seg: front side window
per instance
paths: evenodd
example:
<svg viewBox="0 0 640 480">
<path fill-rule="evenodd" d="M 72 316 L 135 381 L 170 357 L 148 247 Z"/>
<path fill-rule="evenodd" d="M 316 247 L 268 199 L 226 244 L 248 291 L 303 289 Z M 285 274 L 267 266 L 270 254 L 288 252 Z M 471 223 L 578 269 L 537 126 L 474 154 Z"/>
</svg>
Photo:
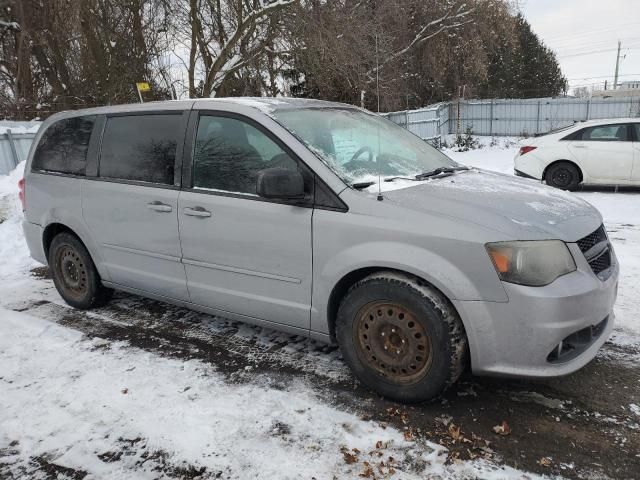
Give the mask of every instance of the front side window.
<svg viewBox="0 0 640 480">
<path fill-rule="evenodd" d="M 628 140 L 628 129 L 626 124 L 615 124 L 611 125 L 605 125 L 592 127 L 584 129 L 578 137 L 577 140 L 588 141 L 621 141 L 623 142 Z"/>
<path fill-rule="evenodd" d="M 193 156 L 193 188 L 217 190 L 236 193 L 256 194 L 257 176 L 261 170 L 272 168 L 298 169 L 298 164 L 270 138 L 258 129 L 243 121 L 233 118 L 217 116 L 200 116 Z"/>
<path fill-rule="evenodd" d="M 62 119 L 49 126 L 43 134 L 35 152 L 32 166 L 32 170 L 48 171 L 76 175 L 85 175 L 86 165 L 86 158 L 91 135 L 95 120 L 95 116 L 85 116 Z"/>
<path fill-rule="evenodd" d="M 405 129 L 377 115 L 355 109 L 343 108 L 308 108 L 304 109 L 276 110 L 273 114 L 276 120 L 297 137 L 347 183 L 352 184 L 366 181 L 378 176 L 386 177 L 405 176 L 410 177 L 442 167 L 458 167 L 456 163 L 445 155 Z"/>
<path fill-rule="evenodd" d="M 178 114 L 148 114 L 111 117 L 107 119 L 103 138 L 99 172 L 100 177 L 133 181 L 137 181 L 169 185 L 174 185 L 174 169 L 177 144 L 182 126 L 182 117 Z"/>
</svg>

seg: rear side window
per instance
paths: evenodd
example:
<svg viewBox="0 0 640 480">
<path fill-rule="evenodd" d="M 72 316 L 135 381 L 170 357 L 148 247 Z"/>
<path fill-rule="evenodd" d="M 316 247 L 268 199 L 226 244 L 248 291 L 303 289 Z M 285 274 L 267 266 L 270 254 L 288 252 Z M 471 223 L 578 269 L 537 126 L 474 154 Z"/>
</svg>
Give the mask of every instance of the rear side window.
<svg viewBox="0 0 640 480">
<path fill-rule="evenodd" d="M 635 129 L 635 141 L 640 141 L 640 123 L 634 123 L 633 126 Z"/>
<path fill-rule="evenodd" d="M 568 140 L 587 141 L 606 141 L 613 142 L 620 141 L 622 142 L 629 141 L 628 132 L 628 126 L 625 124 L 612 124 L 610 125 L 603 125 L 591 127 L 580 130 L 571 136 Z"/>
<path fill-rule="evenodd" d="M 46 171 L 76 175 L 85 175 L 87 152 L 93 127 L 95 122 L 95 116 L 86 116 L 63 119 L 58 121 L 49 126 L 43 134 L 35 152 L 31 170 L 40 171 Z"/>
<path fill-rule="evenodd" d="M 174 185 L 174 168 L 178 138 L 181 133 L 181 114 L 150 114 L 148 115 L 132 115 L 113 117 L 108 118 L 103 136 L 99 173 L 100 177 L 133 181 L 138 181 L 170 185 Z"/>
</svg>

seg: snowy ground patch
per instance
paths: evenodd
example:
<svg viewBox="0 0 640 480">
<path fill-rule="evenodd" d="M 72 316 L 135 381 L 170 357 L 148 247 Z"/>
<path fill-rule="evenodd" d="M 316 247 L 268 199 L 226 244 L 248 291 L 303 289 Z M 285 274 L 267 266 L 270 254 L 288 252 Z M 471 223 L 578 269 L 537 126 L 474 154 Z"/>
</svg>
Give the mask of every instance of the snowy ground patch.
<svg viewBox="0 0 640 480">
<path fill-rule="evenodd" d="M 377 475 L 392 475 L 396 478 L 468 478 L 518 478 L 521 474 L 515 470 L 497 467 L 485 462 L 446 465 L 446 449 L 437 444 L 414 441 L 398 430 L 360 419 L 357 415 L 339 410 L 321 401 L 308 385 L 301 383 L 285 390 L 270 387 L 270 378 L 238 386 L 225 382 L 212 366 L 201 362 L 169 359 L 130 347 L 126 344 L 86 338 L 78 332 L 19 312 L 0 310 L 0 474 L 35 476 L 44 460 L 62 471 L 87 473 L 87 478 L 151 478 L 179 476 L 185 473 L 227 478 L 355 478 L 373 468 Z"/>
</svg>

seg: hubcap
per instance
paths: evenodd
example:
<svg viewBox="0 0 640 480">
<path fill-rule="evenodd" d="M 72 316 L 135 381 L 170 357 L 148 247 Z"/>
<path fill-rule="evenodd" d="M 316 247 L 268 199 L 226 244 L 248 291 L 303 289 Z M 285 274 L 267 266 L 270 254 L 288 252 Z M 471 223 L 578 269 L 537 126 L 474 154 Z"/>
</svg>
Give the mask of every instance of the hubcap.
<svg viewBox="0 0 640 480">
<path fill-rule="evenodd" d="M 72 297 L 81 297 L 86 293 L 87 287 L 87 274 L 85 266 L 81 258 L 71 246 L 65 246 L 56 251 L 56 262 L 55 264 L 60 275 L 61 285 L 66 294 Z"/>
<path fill-rule="evenodd" d="M 431 341 L 425 330 L 410 311 L 401 305 L 390 302 L 373 302 L 362 307 L 357 315 L 354 333 L 355 341 L 360 359 L 368 366 L 392 382 L 400 384 L 407 384 L 414 383 L 427 374 L 432 362 L 432 354 Z"/>
</svg>

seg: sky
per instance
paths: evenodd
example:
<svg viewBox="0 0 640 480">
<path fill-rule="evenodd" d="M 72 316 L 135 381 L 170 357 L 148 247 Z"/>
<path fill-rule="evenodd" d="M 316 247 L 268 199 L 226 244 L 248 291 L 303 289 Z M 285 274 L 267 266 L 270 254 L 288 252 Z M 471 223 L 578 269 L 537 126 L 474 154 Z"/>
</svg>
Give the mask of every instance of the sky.
<svg viewBox="0 0 640 480">
<path fill-rule="evenodd" d="M 602 88 L 606 79 L 611 89 L 615 71 L 617 44 L 618 40 L 622 41 L 619 81 L 640 80 L 640 0 L 520 0 L 520 7 L 524 15 L 543 42 L 555 52 L 563 72 L 572 88 L 580 86 L 597 87 Z"/>
</svg>

